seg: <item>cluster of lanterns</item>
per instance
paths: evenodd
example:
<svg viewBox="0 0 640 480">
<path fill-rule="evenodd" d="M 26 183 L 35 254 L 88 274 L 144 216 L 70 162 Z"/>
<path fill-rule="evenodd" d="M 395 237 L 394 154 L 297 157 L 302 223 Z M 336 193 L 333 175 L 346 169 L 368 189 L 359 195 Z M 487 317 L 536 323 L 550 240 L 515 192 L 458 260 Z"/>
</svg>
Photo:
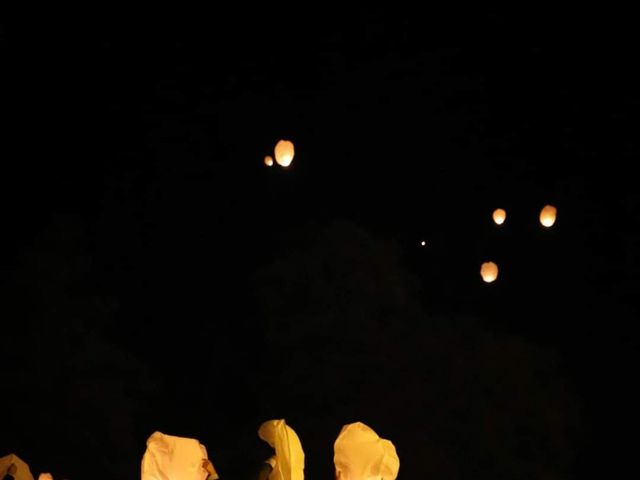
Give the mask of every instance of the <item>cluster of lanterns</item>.
<svg viewBox="0 0 640 480">
<path fill-rule="evenodd" d="M 400 463 L 395 447 L 391 441 L 381 438 L 373 429 L 361 422 L 355 422 L 343 426 L 334 444 L 335 480 L 395 480 L 398 474 Z M 206 447 L 196 439 L 169 435 L 156 431 L 146 440 L 146 449 L 142 458 L 140 469 L 141 480 L 216 480 L 220 478 L 208 454 Z M 265 460 L 258 477 L 268 480 L 304 480 L 305 454 L 299 437 L 284 419 L 272 419 L 261 424 L 257 435 L 273 449 L 273 454 Z M 14 454 L 0 458 L 0 480 L 9 474 L 16 480 L 35 480 L 28 465 Z M 41 473 L 37 480 L 53 480 L 51 473 Z"/>
<path fill-rule="evenodd" d="M 498 277 L 499 268 L 495 262 L 489 261 L 481 264 L 480 273 L 483 281 L 487 283 L 493 283 Z M 557 215 L 557 208 L 551 205 L 547 205 L 540 211 L 539 220 L 542 226 L 546 228 L 552 227 L 555 223 Z M 492 218 L 495 224 L 499 226 L 504 224 L 507 217 L 506 210 L 499 208 L 493 211 Z M 425 240 L 421 240 L 420 244 L 423 248 L 427 245 Z"/>
<path fill-rule="evenodd" d="M 282 139 L 278 141 L 274 149 L 274 156 L 266 155 L 264 158 L 264 164 L 268 167 L 274 166 L 274 157 L 277 164 L 285 168 L 291 165 L 295 154 L 295 148 L 291 141 Z M 484 282 L 491 283 L 495 281 L 498 277 L 498 267 L 496 263 L 490 261 L 481 263 L 480 274 Z M 539 218 L 540 223 L 546 228 L 552 227 L 556 221 L 557 211 L 556 207 L 551 205 L 547 205 L 540 211 Z M 499 226 L 505 223 L 507 216 L 505 209 L 498 208 L 493 211 L 492 217 L 495 224 Z M 423 239 L 420 243 L 422 247 L 426 247 L 426 241 Z"/>
<path fill-rule="evenodd" d="M 542 226 L 549 228 L 553 226 L 556 220 L 557 212 L 557 208 L 551 205 L 546 205 L 541 209 L 539 216 L 539 220 Z M 497 265 L 493 262 L 486 262 L 481 264 L 480 274 L 484 282 L 491 283 L 497 279 L 499 270 Z M 493 221 L 498 225 L 502 225 L 506 219 L 506 211 L 501 208 L 497 208 L 492 215 Z"/>
<path fill-rule="evenodd" d="M 264 162 L 265 166 L 270 167 L 274 166 L 274 158 L 275 156 L 275 162 L 282 167 L 287 168 L 292 162 L 295 154 L 295 150 L 294 145 L 291 141 L 282 139 L 277 143 L 274 149 L 274 156 L 266 155 L 264 158 Z"/>
</svg>

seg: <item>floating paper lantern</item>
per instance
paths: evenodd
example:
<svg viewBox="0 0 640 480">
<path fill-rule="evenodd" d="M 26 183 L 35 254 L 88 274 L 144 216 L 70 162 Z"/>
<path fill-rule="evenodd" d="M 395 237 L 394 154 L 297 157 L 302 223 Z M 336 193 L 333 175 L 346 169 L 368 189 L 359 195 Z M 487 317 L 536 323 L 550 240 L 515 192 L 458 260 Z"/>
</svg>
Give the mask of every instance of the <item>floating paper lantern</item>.
<svg viewBox="0 0 640 480">
<path fill-rule="evenodd" d="M 424 246 L 422 247 L 426 246 L 426 241 L 422 240 L 420 244 L 422 245 L 420 246 Z"/>
<path fill-rule="evenodd" d="M 497 208 L 493 213 L 493 218 L 494 222 L 498 225 L 502 225 L 504 222 L 506 218 L 506 211 L 501 208 Z"/>
<path fill-rule="evenodd" d="M 484 282 L 489 283 L 493 282 L 497 279 L 498 273 L 498 266 L 493 262 L 486 262 L 481 265 L 480 273 Z"/>
<path fill-rule="evenodd" d="M 292 142 L 287 140 L 280 140 L 275 147 L 275 159 L 278 164 L 283 167 L 288 167 L 291 163 L 294 157 L 295 151 L 294 146 Z"/>
<path fill-rule="evenodd" d="M 269 167 L 273 166 L 274 162 L 272 157 L 269 155 L 268 155 L 264 157 L 264 164 L 268 167 Z"/>
<path fill-rule="evenodd" d="M 41 473 L 38 478 L 38 480 L 53 480 L 53 478 L 51 474 L 49 473 Z"/>
<path fill-rule="evenodd" d="M 557 213 L 557 209 L 553 206 L 547 205 L 541 210 L 539 219 L 541 224 L 547 228 L 553 226 L 556 220 Z"/>
</svg>

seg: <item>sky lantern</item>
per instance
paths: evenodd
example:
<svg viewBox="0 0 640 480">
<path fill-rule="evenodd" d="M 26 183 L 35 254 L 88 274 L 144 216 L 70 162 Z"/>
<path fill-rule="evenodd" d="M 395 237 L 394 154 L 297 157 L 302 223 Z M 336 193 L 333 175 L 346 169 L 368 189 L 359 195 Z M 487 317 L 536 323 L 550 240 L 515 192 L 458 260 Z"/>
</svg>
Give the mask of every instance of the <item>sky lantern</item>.
<svg viewBox="0 0 640 480">
<path fill-rule="evenodd" d="M 492 283 L 497 279 L 498 275 L 498 266 L 493 262 L 486 262 L 481 265 L 480 273 L 484 282 L 488 283 Z"/>
<path fill-rule="evenodd" d="M 494 221 L 497 225 L 502 225 L 504 222 L 506 218 L 506 212 L 503 208 L 499 208 L 494 211 L 492 216 Z"/>
<path fill-rule="evenodd" d="M 286 140 L 280 140 L 275 147 L 275 159 L 278 164 L 283 167 L 288 167 L 291 163 L 294 157 L 295 152 L 293 142 Z"/>
<path fill-rule="evenodd" d="M 147 439 L 147 448 L 142 459 L 141 470 L 141 480 L 163 480 L 167 479 L 176 480 L 213 480 L 219 478 L 207 456 L 206 448 L 195 439 L 167 435 L 160 432 L 155 432 Z"/>
<path fill-rule="evenodd" d="M 269 480 L 304 480 L 304 471 L 305 455 L 300 441 L 295 431 L 287 425 L 284 419 L 275 419 L 264 422 L 260 427 L 258 431 L 259 437 L 270 445 L 275 450 L 275 454 L 265 462 L 270 464 L 272 469 L 269 475 Z"/>
<path fill-rule="evenodd" d="M 273 157 L 269 155 L 266 155 L 264 158 L 264 164 L 268 167 L 270 167 L 274 165 Z"/>
<path fill-rule="evenodd" d="M 395 480 L 398 474 L 400 463 L 393 443 L 379 437 L 375 431 L 361 422 L 357 422 L 344 426 L 334 444 L 334 461 L 336 472 L 336 480 Z"/>
<path fill-rule="evenodd" d="M 51 474 L 49 473 L 41 473 L 38 478 L 38 480 L 53 480 L 53 478 Z"/>
<path fill-rule="evenodd" d="M 422 247 L 426 246 L 426 241 L 424 240 L 423 239 L 420 243 Z"/>
<path fill-rule="evenodd" d="M 547 228 L 553 226 L 556 220 L 557 210 L 553 205 L 547 205 L 541 210 L 539 219 L 541 224 Z"/>
</svg>

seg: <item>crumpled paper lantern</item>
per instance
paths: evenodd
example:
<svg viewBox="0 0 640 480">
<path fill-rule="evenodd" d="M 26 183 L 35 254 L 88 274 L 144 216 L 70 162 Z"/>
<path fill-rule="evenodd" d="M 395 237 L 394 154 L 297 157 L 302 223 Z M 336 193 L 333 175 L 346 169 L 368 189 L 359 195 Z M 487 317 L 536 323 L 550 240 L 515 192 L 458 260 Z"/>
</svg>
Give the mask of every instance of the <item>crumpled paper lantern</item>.
<svg viewBox="0 0 640 480">
<path fill-rule="evenodd" d="M 14 453 L 0 458 L 0 479 L 3 479 L 7 474 L 11 474 L 15 480 L 33 480 L 33 477 L 27 464 L 16 455 Z"/>
<path fill-rule="evenodd" d="M 141 480 L 206 480 L 210 474 L 213 479 L 219 478 L 213 469 L 212 463 L 208 462 L 214 474 L 209 473 L 205 468 L 208 459 L 206 448 L 198 440 L 168 435 L 155 431 L 147 440 L 147 448 L 142 460 L 141 471 Z"/>
<path fill-rule="evenodd" d="M 268 480 L 304 480 L 304 467 L 305 457 L 300 440 L 294 430 L 286 424 L 284 419 L 265 421 L 260 427 L 258 431 L 259 437 L 270 445 L 275 451 L 275 462 L 270 458 L 273 469 Z"/>
<path fill-rule="evenodd" d="M 395 480 L 398 474 L 400 463 L 394 445 L 388 440 L 382 439 L 368 426 L 360 422 L 344 425 L 334 444 L 334 460 L 337 480 Z"/>
</svg>

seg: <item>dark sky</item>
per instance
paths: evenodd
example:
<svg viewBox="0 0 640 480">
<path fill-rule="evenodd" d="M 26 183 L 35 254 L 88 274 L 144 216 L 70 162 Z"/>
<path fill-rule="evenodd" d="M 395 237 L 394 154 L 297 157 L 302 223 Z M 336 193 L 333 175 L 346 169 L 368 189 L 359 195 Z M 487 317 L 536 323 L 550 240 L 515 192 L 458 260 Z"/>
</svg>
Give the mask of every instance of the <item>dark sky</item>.
<svg viewBox="0 0 640 480">
<path fill-rule="evenodd" d="M 269 452 L 256 435 L 261 421 L 284 417 L 299 434 L 307 454 L 307 477 L 314 480 L 332 476 L 332 445 L 342 424 L 362 420 L 398 446 L 401 478 L 574 478 L 595 473 L 608 476 L 630 469 L 637 400 L 635 393 L 640 276 L 640 192 L 637 185 L 639 83 L 632 50 L 577 47 L 532 47 L 508 40 L 518 23 L 499 15 L 423 19 L 408 12 L 255 12 L 249 17 L 240 8 L 205 18 L 42 22 L 28 26 L 1 25 L 4 74 L 1 197 L 4 212 L 0 285 L 4 422 L 0 428 L 0 455 L 16 452 L 37 472 L 51 470 L 55 478 L 136 478 L 146 438 L 155 431 L 198 438 L 206 445 L 222 479 L 249 480 Z M 474 42 L 455 48 L 436 48 L 431 35 L 478 23 L 505 36 L 491 47 Z M 261 162 L 281 137 L 293 140 L 297 153 L 290 169 L 266 168 Z M 545 203 L 559 207 L 557 225 L 545 231 L 536 220 Z M 481 283 L 479 265 L 489 259 L 501 266 L 497 283 Z M 498 229 L 489 217 L 497 206 L 507 209 L 507 223 Z"/>
</svg>

